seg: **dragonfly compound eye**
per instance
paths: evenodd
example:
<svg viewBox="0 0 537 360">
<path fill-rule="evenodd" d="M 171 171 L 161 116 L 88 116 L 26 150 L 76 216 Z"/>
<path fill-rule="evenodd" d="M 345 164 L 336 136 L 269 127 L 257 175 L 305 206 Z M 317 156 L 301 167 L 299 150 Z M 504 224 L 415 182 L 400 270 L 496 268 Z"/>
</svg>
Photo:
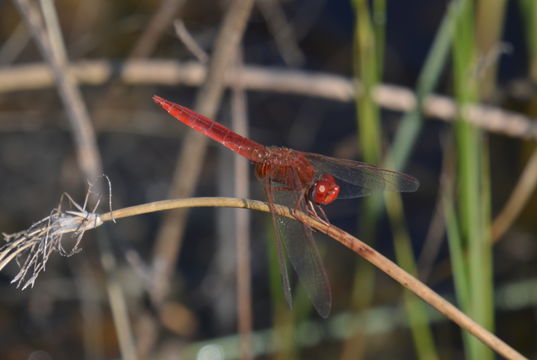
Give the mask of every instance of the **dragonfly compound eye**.
<svg viewBox="0 0 537 360">
<path fill-rule="evenodd" d="M 325 205 L 330 203 L 334 201 L 339 194 L 340 190 L 339 184 L 338 186 L 334 177 L 328 174 L 323 174 L 320 179 L 316 181 L 312 187 L 310 195 L 310 199 L 315 203 Z"/>
</svg>

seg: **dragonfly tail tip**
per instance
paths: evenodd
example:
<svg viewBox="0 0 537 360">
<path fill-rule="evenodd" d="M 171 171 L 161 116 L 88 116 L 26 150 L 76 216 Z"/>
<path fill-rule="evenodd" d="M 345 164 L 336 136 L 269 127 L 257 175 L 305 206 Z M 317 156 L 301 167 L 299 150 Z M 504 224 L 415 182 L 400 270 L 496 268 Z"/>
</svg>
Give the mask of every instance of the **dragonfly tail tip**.
<svg viewBox="0 0 537 360">
<path fill-rule="evenodd" d="M 167 102 L 168 104 L 168 101 L 161 97 L 157 95 L 153 95 L 152 98 L 156 103 L 162 106 L 166 104 Z"/>
</svg>

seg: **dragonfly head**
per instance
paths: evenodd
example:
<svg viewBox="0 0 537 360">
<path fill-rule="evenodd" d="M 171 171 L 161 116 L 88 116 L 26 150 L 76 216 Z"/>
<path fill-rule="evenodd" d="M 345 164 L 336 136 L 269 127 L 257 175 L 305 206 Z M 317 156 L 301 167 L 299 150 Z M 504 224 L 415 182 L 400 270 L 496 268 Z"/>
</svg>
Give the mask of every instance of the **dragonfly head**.
<svg viewBox="0 0 537 360">
<path fill-rule="evenodd" d="M 331 175 L 327 174 L 323 174 L 311 187 L 309 194 L 309 199 L 318 204 L 325 205 L 331 203 L 336 199 L 339 194 L 340 190 L 340 186 L 336 182 L 335 178 Z"/>
</svg>

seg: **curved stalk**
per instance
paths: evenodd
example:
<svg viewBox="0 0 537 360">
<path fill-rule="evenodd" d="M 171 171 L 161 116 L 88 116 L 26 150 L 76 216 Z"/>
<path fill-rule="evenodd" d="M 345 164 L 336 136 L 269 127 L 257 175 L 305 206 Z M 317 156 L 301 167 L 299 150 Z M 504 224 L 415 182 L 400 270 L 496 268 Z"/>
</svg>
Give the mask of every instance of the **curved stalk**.
<svg viewBox="0 0 537 360">
<path fill-rule="evenodd" d="M 334 226 L 320 221 L 302 212 L 294 212 L 285 206 L 273 205 L 278 215 L 296 219 L 327 235 L 347 247 L 384 272 L 417 296 L 495 351 L 506 358 L 513 359 L 524 359 L 526 358 L 493 334 L 484 328 L 438 294 L 390 260 L 357 238 Z M 270 212 L 269 206 L 264 202 L 246 199 L 209 197 L 196 198 L 165 200 L 116 210 L 100 215 L 100 219 L 104 222 L 147 213 L 187 207 L 226 207 L 245 208 L 258 211 Z"/>
</svg>

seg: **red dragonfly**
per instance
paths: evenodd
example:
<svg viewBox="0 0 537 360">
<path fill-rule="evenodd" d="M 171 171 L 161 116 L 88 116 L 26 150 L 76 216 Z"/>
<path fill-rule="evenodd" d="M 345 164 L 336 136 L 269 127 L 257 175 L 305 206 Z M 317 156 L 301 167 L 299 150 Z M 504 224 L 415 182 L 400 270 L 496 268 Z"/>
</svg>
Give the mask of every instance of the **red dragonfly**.
<svg viewBox="0 0 537 360">
<path fill-rule="evenodd" d="M 267 147 L 242 136 L 218 123 L 187 108 L 164 99 L 158 96 L 153 96 L 153 100 L 174 117 L 190 127 L 218 142 L 254 163 L 257 177 L 261 179 L 268 203 L 271 208 L 273 224 L 275 229 L 275 239 L 284 293 L 287 303 L 292 307 L 291 288 L 284 253 L 286 253 L 317 312 L 324 318 L 328 317 L 331 308 L 332 298 L 329 282 L 317 248 L 313 239 L 313 231 L 308 225 L 277 215 L 274 210 L 274 204 L 278 203 L 313 215 L 328 223 L 324 212 L 321 207 L 332 202 L 336 199 L 357 198 L 383 190 L 405 192 L 414 192 L 419 186 L 418 180 L 408 175 L 393 171 L 378 168 L 361 162 L 341 159 L 279 147 Z"/>
</svg>

